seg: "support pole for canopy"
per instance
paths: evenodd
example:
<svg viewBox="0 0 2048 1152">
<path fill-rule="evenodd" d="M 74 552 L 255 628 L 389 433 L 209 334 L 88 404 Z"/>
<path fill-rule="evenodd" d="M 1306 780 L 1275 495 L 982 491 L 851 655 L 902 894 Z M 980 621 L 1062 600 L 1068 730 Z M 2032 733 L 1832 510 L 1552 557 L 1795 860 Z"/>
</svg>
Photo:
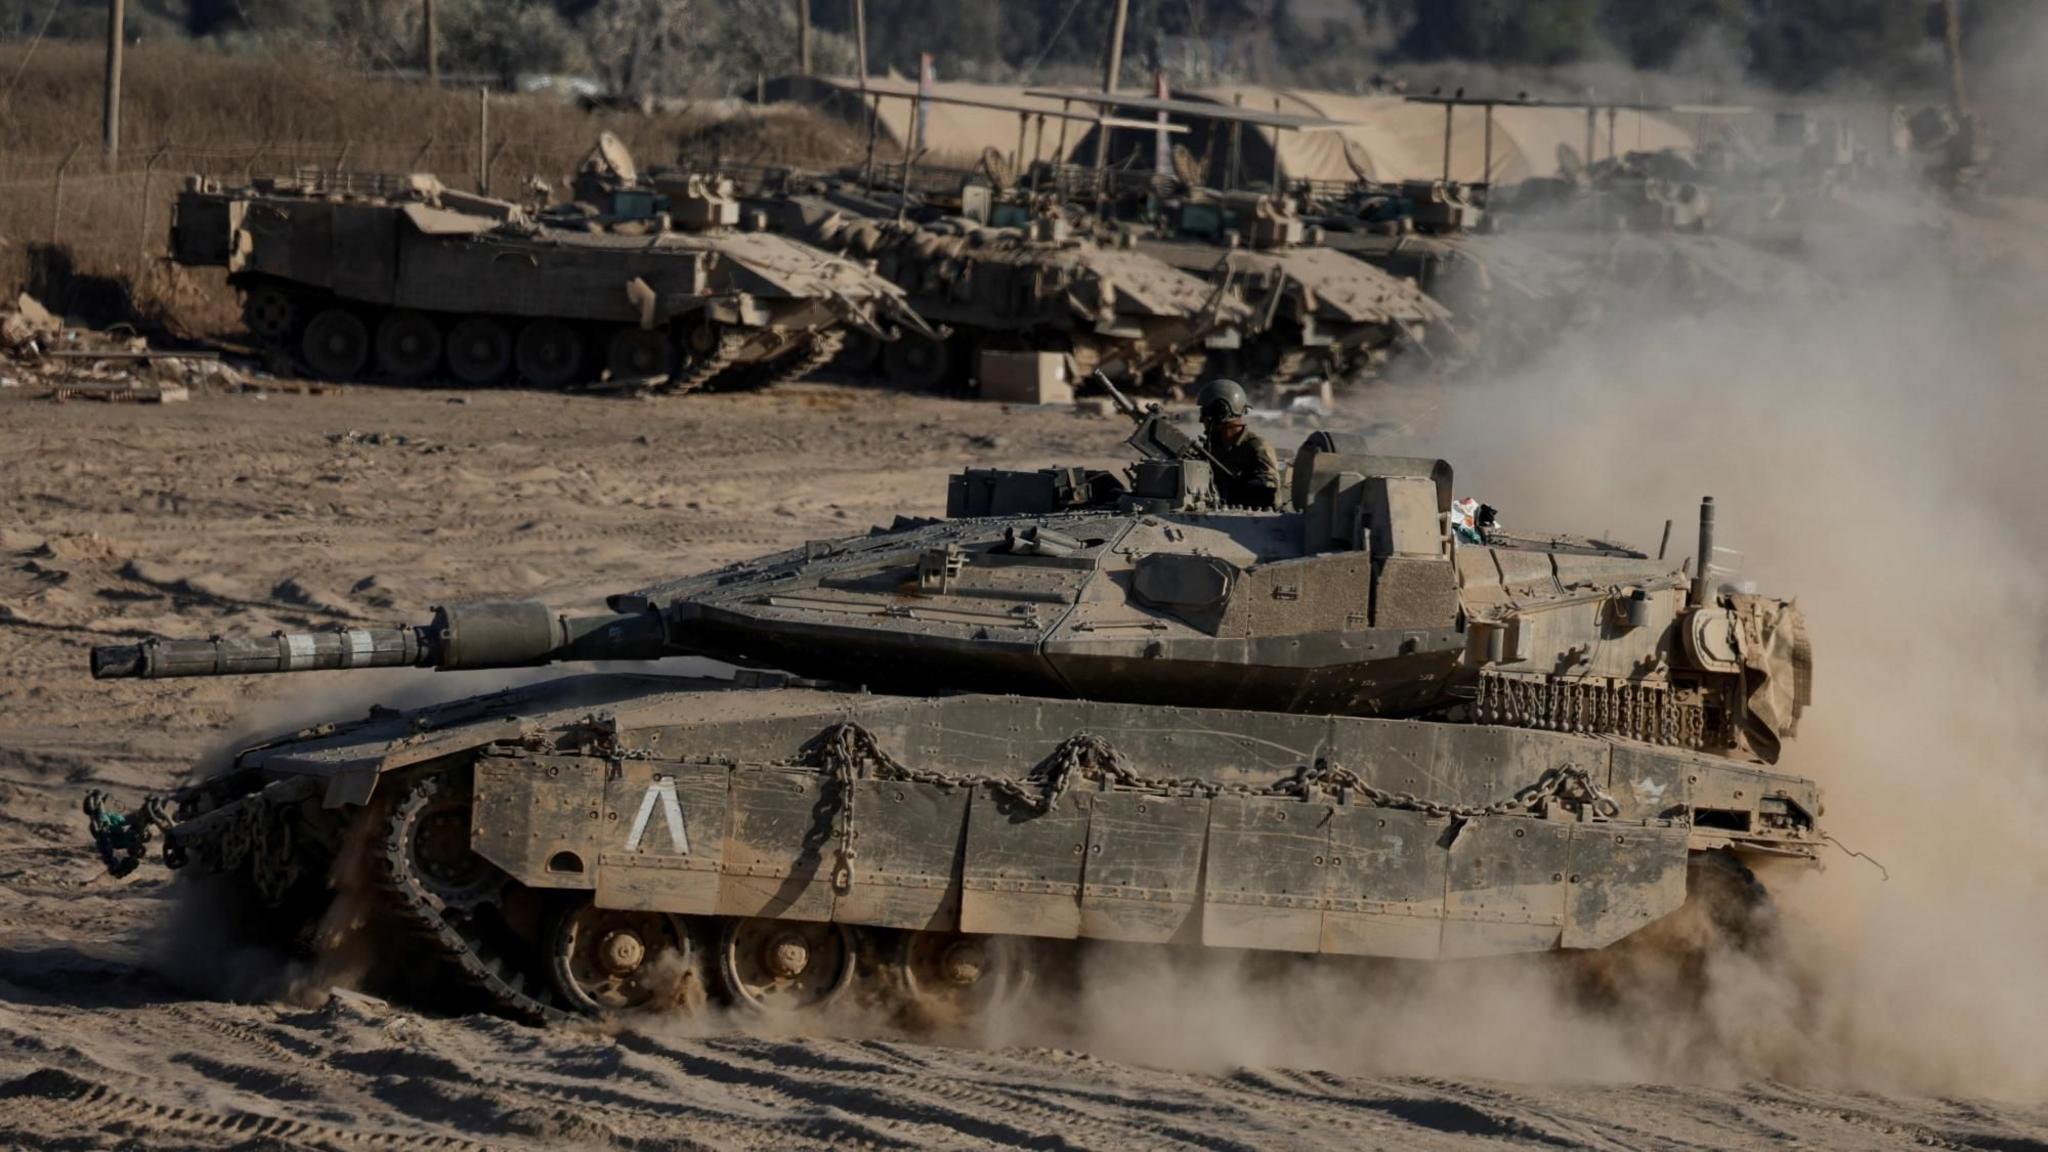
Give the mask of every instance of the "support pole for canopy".
<svg viewBox="0 0 2048 1152">
<path fill-rule="evenodd" d="M 1442 164 L 1442 181 L 1447 184 L 1452 180 L 1452 165 L 1455 103 L 1446 102 Z"/>
<path fill-rule="evenodd" d="M 1482 181 L 1489 189 L 1492 181 L 1493 165 L 1494 104 L 1489 102 L 1485 106 L 1483 168 Z"/>
<path fill-rule="evenodd" d="M 1272 129 L 1271 189 L 1274 196 L 1279 196 L 1281 189 L 1281 155 L 1280 151 L 1281 129 L 1276 127 Z M 1277 115 L 1281 110 L 1281 101 L 1276 98 L 1273 106 Z"/>
<path fill-rule="evenodd" d="M 1589 168 L 1594 161 L 1597 142 L 1597 107 L 1588 104 L 1586 115 L 1584 163 Z"/>
<path fill-rule="evenodd" d="M 1225 190 L 1234 190 L 1238 188 L 1241 176 L 1242 148 L 1242 120 L 1232 121 L 1226 170 Z M 1234 105 L 1241 109 L 1243 104 L 1243 97 L 1240 92 L 1234 98 Z"/>
<path fill-rule="evenodd" d="M 1031 174 L 1031 191 L 1035 195 L 1038 189 L 1038 174 L 1044 141 L 1045 113 L 1039 113 L 1036 118 L 1036 125 L 1033 140 L 1033 156 L 1030 170 Z"/>
<path fill-rule="evenodd" d="M 1617 135 L 1618 107 L 1610 106 L 1608 110 L 1609 145 L 1609 159 L 1618 158 L 1618 139 Z"/>
<path fill-rule="evenodd" d="M 853 0 L 853 19 L 856 42 L 856 63 L 860 102 L 867 121 L 867 148 L 863 168 L 864 191 L 872 193 L 872 173 L 878 117 L 878 100 L 874 106 L 869 103 L 864 0 Z"/>
<path fill-rule="evenodd" d="M 1054 193 L 1062 199 L 1065 199 L 1064 170 L 1068 154 L 1067 147 L 1067 130 L 1071 114 L 1071 101 L 1062 100 L 1061 107 L 1060 127 L 1054 160 L 1055 184 Z"/>
<path fill-rule="evenodd" d="M 1116 0 L 1110 38 L 1104 64 L 1103 94 L 1111 97 L 1117 92 L 1128 11 L 1128 0 Z M 1106 126 L 1099 125 L 1095 164 L 1099 179 L 1107 163 L 1110 142 Z"/>
<path fill-rule="evenodd" d="M 1023 173 L 1022 151 L 1025 144 L 1031 115 L 1027 112 L 1020 112 L 1016 146 L 1011 155 L 1011 167 L 1013 178 Z"/>
<path fill-rule="evenodd" d="M 871 194 L 873 190 L 878 133 L 880 120 L 879 109 L 882 97 L 877 93 L 870 102 L 864 102 L 868 123 L 866 154 L 863 166 L 863 180 L 864 192 Z"/>
<path fill-rule="evenodd" d="M 906 146 L 903 156 L 903 166 L 897 214 L 898 223 L 906 220 L 908 197 L 914 164 L 917 157 L 916 142 L 919 138 L 922 126 L 923 101 L 914 97 L 911 101 L 912 107 L 910 139 L 911 143 Z"/>
</svg>

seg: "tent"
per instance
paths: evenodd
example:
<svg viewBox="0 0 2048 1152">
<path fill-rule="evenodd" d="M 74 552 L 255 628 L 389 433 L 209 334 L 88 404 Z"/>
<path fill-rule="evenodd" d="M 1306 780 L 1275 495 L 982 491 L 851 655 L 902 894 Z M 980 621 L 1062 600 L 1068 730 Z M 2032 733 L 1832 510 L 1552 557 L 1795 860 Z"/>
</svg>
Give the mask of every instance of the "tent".
<svg viewBox="0 0 2048 1152">
<path fill-rule="evenodd" d="M 1337 122 L 1331 127 L 1297 131 L 1248 122 L 1236 128 L 1204 117 L 1174 113 L 1168 118 L 1188 130 L 1174 139 L 1202 164 L 1207 184 L 1223 185 L 1234 133 L 1238 140 L 1239 184 L 1264 184 L 1273 174 L 1276 152 L 1281 179 L 1351 182 L 1360 174 L 1379 182 L 1441 178 L 1445 173 L 1445 107 L 1387 95 L 1353 95 L 1242 85 L 1177 92 L 1178 101 Z M 1024 156 L 1053 160 L 1064 135 L 1066 162 L 1091 163 L 1094 156 L 1095 108 L 1078 100 L 1067 105 L 1041 88 L 939 81 L 928 106 L 925 145 L 937 161 L 969 162 L 989 146 L 1007 154 L 1018 148 L 1021 109 L 1031 113 L 1023 140 Z M 1490 172 L 1483 107 L 1458 106 L 1451 112 L 1450 178 L 1501 184 L 1555 176 L 1560 172 L 1560 144 L 1585 160 L 1589 116 L 1580 108 L 1506 104 L 1494 108 Z M 1702 126 L 1694 116 L 1620 109 L 1611 116 L 1604 108 L 1593 117 L 1595 159 L 1630 150 L 1692 149 Z M 783 77 L 768 84 L 768 98 L 805 102 L 855 125 L 866 124 L 855 77 Z M 877 109 L 879 135 L 893 152 L 910 137 L 916 83 L 892 76 L 868 79 L 869 100 Z M 1111 162 L 1149 169 L 1157 135 L 1144 127 L 1111 128 Z M 1150 120 L 1152 113 L 1127 110 L 1125 119 Z M 1047 114 L 1041 140 L 1036 113 Z M 1059 131 L 1063 107 L 1072 119 Z"/>
</svg>

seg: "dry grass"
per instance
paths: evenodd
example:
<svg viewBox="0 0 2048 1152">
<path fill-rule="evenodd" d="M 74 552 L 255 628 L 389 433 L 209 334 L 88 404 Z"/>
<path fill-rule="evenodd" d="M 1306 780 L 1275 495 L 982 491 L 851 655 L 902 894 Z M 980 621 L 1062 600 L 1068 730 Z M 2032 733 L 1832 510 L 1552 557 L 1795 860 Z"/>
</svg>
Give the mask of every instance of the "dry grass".
<svg viewBox="0 0 2048 1152">
<path fill-rule="evenodd" d="M 196 172 L 230 181 L 305 165 L 388 171 L 432 171 L 452 186 L 474 188 L 479 168 L 478 98 L 474 92 L 440 91 L 362 76 L 316 56 L 227 56 L 182 44 L 140 45 L 127 56 L 120 163 L 109 170 L 99 157 L 102 55 L 90 44 L 46 43 L 30 54 L 21 45 L 0 49 L 0 291 L 34 290 L 53 306 L 99 321 L 126 317 L 209 334 L 233 326 L 233 303 L 219 279 L 172 267 L 164 259 L 172 198 L 183 177 Z M 616 133 L 645 164 L 717 157 L 753 163 L 821 165 L 845 162 L 859 152 L 854 135 L 801 109 L 773 108 L 739 123 L 710 109 L 651 115 L 625 111 L 587 111 L 549 96 L 492 95 L 489 164 L 494 188 L 502 192 L 539 175 L 559 188 L 602 130 Z"/>
</svg>

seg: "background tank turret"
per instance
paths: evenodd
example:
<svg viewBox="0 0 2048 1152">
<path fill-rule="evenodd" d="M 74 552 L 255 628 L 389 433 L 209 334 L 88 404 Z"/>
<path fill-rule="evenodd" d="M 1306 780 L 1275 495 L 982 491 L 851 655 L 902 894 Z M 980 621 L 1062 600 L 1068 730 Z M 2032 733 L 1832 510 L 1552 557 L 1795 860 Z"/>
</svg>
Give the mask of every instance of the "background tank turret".
<svg viewBox="0 0 2048 1152">
<path fill-rule="evenodd" d="M 781 236 L 742 230 L 729 187 L 698 183 L 667 197 L 632 187 L 617 174 L 624 155 L 614 146 L 595 153 L 577 179 L 578 194 L 602 198 L 531 210 L 513 202 L 453 191 L 429 176 L 304 172 L 232 189 L 195 177 L 177 201 L 171 243 L 173 258 L 186 265 L 225 267 L 242 300 L 250 334 L 324 378 L 374 376 L 408 383 L 442 377 L 475 387 L 514 381 L 550 388 L 598 382 L 684 392 L 709 384 L 761 384 L 802 374 L 835 356 L 847 329 L 892 336 L 897 326 L 924 327 L 891 284 L 860 266 Z"/>
<path fill-rule="evenodd" d="M 734 680 L 657 675 L 652 663 L 323 725 L 245 749 L 227 772 L 123 818 L 87 800 L 101 854 L 124 871 L 160 833 L 166 862 L 243 875 L 285 922 L 321 914 L 340 846 L 374 844 L 379 905 L 426 935 L 463 983 L 526 1017 L 667 1007 L 707 990 L 749 1010 L 813 1011 L 859 985 L 922 1016 L 973 1011 L 1076 939 L 1425 959 L 1603 947 L 1645 932 L 1690 899 L 1715 902 L 1715 924 L 1741 919 L 1759 893 L 1743 859 L 1806 860 L 1818 850 L 1819 789 L 1774 765 L 1810 696 L 1811 658 L 1799 612 L 1785 601 L 1716 589 L 1707 564 L 1669 562 L 1604 541 L 1502 533 L 1488 510 L 1457 502 L 1444 461 L 1378 455 L 1353 438 L 1318 432 L 1297 453 L 1283 508 L 1221 507 L 1212 462 L 1155 409 L 1141 414 L 1131 469 L 970 470 L 952 479 L 947 519 L 911 521 L 610 597 L 605 615 L 564 616 L 537 604 L 456 605 L 418 627 L 116 645 L 94 650 L 95 676 L 145 678 L 407 665 L 459 670 L 709 656 L 740 668 Z M 1700 517 L 1699 557 L 1714 554 L 1711 502 Z"/>
</svg>

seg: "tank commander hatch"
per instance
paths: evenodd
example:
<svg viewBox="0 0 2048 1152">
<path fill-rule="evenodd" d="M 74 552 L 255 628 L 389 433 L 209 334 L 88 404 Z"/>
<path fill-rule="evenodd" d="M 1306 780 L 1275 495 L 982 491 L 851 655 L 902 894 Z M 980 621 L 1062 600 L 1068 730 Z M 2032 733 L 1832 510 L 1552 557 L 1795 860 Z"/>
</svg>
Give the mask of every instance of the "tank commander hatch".
<svg viewBox="0 0 2048 1152">
<path fill-rule="evenodd" d="M 1276 455 L 1268 443 L 1244 424 L 1250 406 L 1243 388 L 1237 382 L 1221 378 L 1206 385 L 1198 396 L 1198 407 L 1205 431 L 1202 447 L 1221 467 L 1214 480 L 1219 498 L 1227 505 L 1263 509 L 1276 507 L 1282 481 Z"/>
</svg>

